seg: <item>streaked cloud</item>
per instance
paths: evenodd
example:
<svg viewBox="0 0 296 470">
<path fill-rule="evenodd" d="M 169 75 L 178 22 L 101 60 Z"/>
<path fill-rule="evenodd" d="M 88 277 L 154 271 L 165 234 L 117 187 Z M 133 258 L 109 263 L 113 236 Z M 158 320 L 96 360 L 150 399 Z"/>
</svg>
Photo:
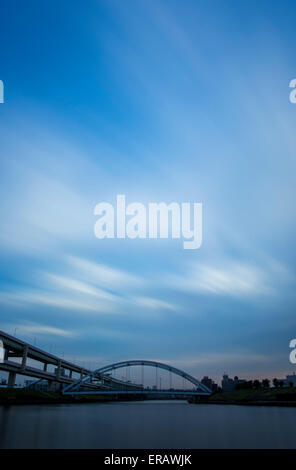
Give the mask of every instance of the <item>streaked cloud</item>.
<svg viewBox="0 0 296 470">
<path fill-rule="evenodd" d="M 117 288 L 124 288 L 131 287 L 135 288 L 139 287 L 143 285 L 143 279 L 137 276 L 133 275 L 126 271 L 121 270 L 102 264 L 92 262 L 82 258 L 74 257 L 70 257 L 69 260 L 70 264 L 82 273 L 95 284 L 106 286 L 110 289 Z"/>
<path fill-rule="evenodd" d="M 73 338 L 78 336 L 77 332 L 75 332 L 69 329 L 63 329 L 48 325 L 30 323 L 26 322 L 27 323 L 19 323 L 14 326 L 14 330 L 18 332 L 18 335 L 21 335 L 21 337 L 25 337 L 28 335 L 36 334 L 37 335 L 56 336 L 64 338 Z M 2 326 L 9 331 L 11 328 L 10 324 L 6 324 Z"/>
<path fill-rule="evenodd" d="M 72 290 L 84 294 L 100 298 L 105 300 L 114 301 L 118 300 L 116 296 L 109 293 L 103 290 L 81 281 L 58 275 L 49 274 L 45 277 L 47 277 L 49 281 L 59 288 L 68 290 Z"/>
<path fill-rule="evenodd" d="M 65 337 L 73 337 L 77 336 L 77 333 L 71 332 L 73 331 L 53 327 L 49 326 L 37 325 L 18 325 L 19 329 L 24 333 L 45 335 L 49 335 Z"/>
<path fill-rule="evenodd" d="M 178 307 L 168 302 L 153 298 L 149 297 L 136 297 L 134 300 L 138 305 L 149 308 L 157 310 L 162 310 L 160 309 L 169 310 L 177 310 Z"/>
<path fill-rule="evenodd" d="M 186 291 L 199 292 L 210 294 L 235 296 L 266 295 L 272 291 L 268 285 L 268 281 L 264 272 L 259 268 L 245 263 L 231 262 L 226 262 L 224 266 L 220 266 L 200 264 L 196 264 L 191 267 L 184 277 L 172 277 L 170 281 L 171 285 L 175 288 Z"/>
<path fill-rule="evenodd" d="M 69 310 L 75 313 L 81 312 L 82 316 L 84 311 L 102 313 L 115 311 L 110 304 L 97 301 L 93 301 L 89 299 L 84 299 L 66 296 L 47 291 L 25 290 L 18 289 L 12 290 L 0 292 L 0 303 L 20 307 L 31 304 Z"/>
</svg>

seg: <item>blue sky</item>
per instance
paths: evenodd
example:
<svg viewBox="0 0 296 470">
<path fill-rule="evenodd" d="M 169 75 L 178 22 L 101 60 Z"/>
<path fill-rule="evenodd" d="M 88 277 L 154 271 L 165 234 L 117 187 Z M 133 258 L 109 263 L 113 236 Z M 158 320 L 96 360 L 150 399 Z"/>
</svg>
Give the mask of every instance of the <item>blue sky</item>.
<svg viewBox="0 0 296 470">
<path fill-rule="evenodd" d="M 1 4 L 0 51 L 0 76 L 5 86 L 5 103 L 0 105 L 1 143 L 0 320 L 2 329 L 41 346 L 94 367 L 118 360 L 144 358 L 169 362 L 199 377 L 206 374 L 218 378 L 225 372 L 247 377 L 283 375 L 294 370 L 289 361 L 289 341 L 296 336 L 295 303 L 295 143 L 296 106 L 289 102 L 289 81 L 296 77 L 295 46 L 296 5 L 294 1 L 169 0 L 32 1 L 22 2 L 11 0 Z M 97 240 L 94 235 L 94 206 L 101 201 L 115 203 L 116 194 L 125 194 L 128 202 L 203 202 L 203 246 L 197 251 L 183 250 L 181 240 Z"/>
</svg>

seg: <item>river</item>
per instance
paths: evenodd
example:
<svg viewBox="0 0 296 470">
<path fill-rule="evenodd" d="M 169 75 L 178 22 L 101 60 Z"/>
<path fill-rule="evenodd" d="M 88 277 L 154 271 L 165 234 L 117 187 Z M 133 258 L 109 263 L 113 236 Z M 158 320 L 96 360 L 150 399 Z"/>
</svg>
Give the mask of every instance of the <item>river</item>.
<svg viewBox="0 0 296 470">
<path fill-rule="evenodd" d="M 113 402 L 108 403 L 8 406 L 0 407 L 0 448 L 94 448 L 113 449 L 136 448 L 159 449 L 222 448 L 296 448 L 296 408 L 280 407 L 260 407 L 221 405 L 195 405 L 179 401 L 149 401 L 145 402 Z"/>
</svg>

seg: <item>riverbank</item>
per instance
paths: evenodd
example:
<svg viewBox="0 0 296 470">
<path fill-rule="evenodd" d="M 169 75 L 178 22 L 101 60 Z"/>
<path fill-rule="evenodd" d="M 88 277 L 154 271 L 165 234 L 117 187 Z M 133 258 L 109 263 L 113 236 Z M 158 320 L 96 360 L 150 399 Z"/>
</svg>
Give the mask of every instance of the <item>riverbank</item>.
<svg viewBox="0 0 296 470">
<path fill-rule="evenodd" d="M 214 394 L 209 397 L 194 397 L 190 399 L 190 403 L 203 404 L 239 405 L 252 406 L 289 406 L 296 407 L 296 388 L 270 388 L 268 389 L 260 389 L 256 390 L 252 389 L 246 390 L 238 390 L 230 392 L 219 392 Z"/>
<path fill-rule="evenodd" d="M 74 397 L 68 396 L 64 396 L 58 393 L 41 391 L 18 389 L 9 388 L 0 390 L 0 405 L 11 405 L 54 404 L 62 404 L 87 403 L 118 401 L 118 397 L 108 395 L 84 396 Z M 127 401 L 131 398 L 127 395 L 121 397 L 121 401 Z"/>
<path fill-rule="evenodd" d="M 223 405 L 265 406 L 285 406 L 296 407 L 296 388 L 272 388 L 270 389 L 248 390 L 241 390 L 230 392 L 218 392 L 208 397 L 198 396 L 192 397 L 188 400 L 190 404 Z M 30 390 L 6 388 L 7 389 L 0 389 L 0 406 L 11 405 L 54 404 L 102 403 L 109 402 L 141 401 L 145 398 L 138 395 L 119 395 L 121 396 L 101 395 L 69 396 L 65 396 L 59 393 Z"/>
</svg>

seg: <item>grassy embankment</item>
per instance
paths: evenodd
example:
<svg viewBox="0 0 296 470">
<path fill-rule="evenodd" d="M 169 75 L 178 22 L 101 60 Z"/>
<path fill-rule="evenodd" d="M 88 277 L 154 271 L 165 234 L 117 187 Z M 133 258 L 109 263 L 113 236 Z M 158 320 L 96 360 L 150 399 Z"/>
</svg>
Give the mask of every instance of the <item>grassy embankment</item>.
<svg viewBox="0 0 296 470">
<path fill-rule="evenodd" d="M 219 392 L 214 394 L 207 399 L 207 403 L 211 404 L 215 403 L 216 404 L 246 404 L 250 405 L 263 404 L 290 404 L 296 406 L 296 388 L 269 388 L 265 389 L 260 389 L 256 390 L 252 389 L 242 390 L 238 390 L 231 392 Z"/>
</svg>

